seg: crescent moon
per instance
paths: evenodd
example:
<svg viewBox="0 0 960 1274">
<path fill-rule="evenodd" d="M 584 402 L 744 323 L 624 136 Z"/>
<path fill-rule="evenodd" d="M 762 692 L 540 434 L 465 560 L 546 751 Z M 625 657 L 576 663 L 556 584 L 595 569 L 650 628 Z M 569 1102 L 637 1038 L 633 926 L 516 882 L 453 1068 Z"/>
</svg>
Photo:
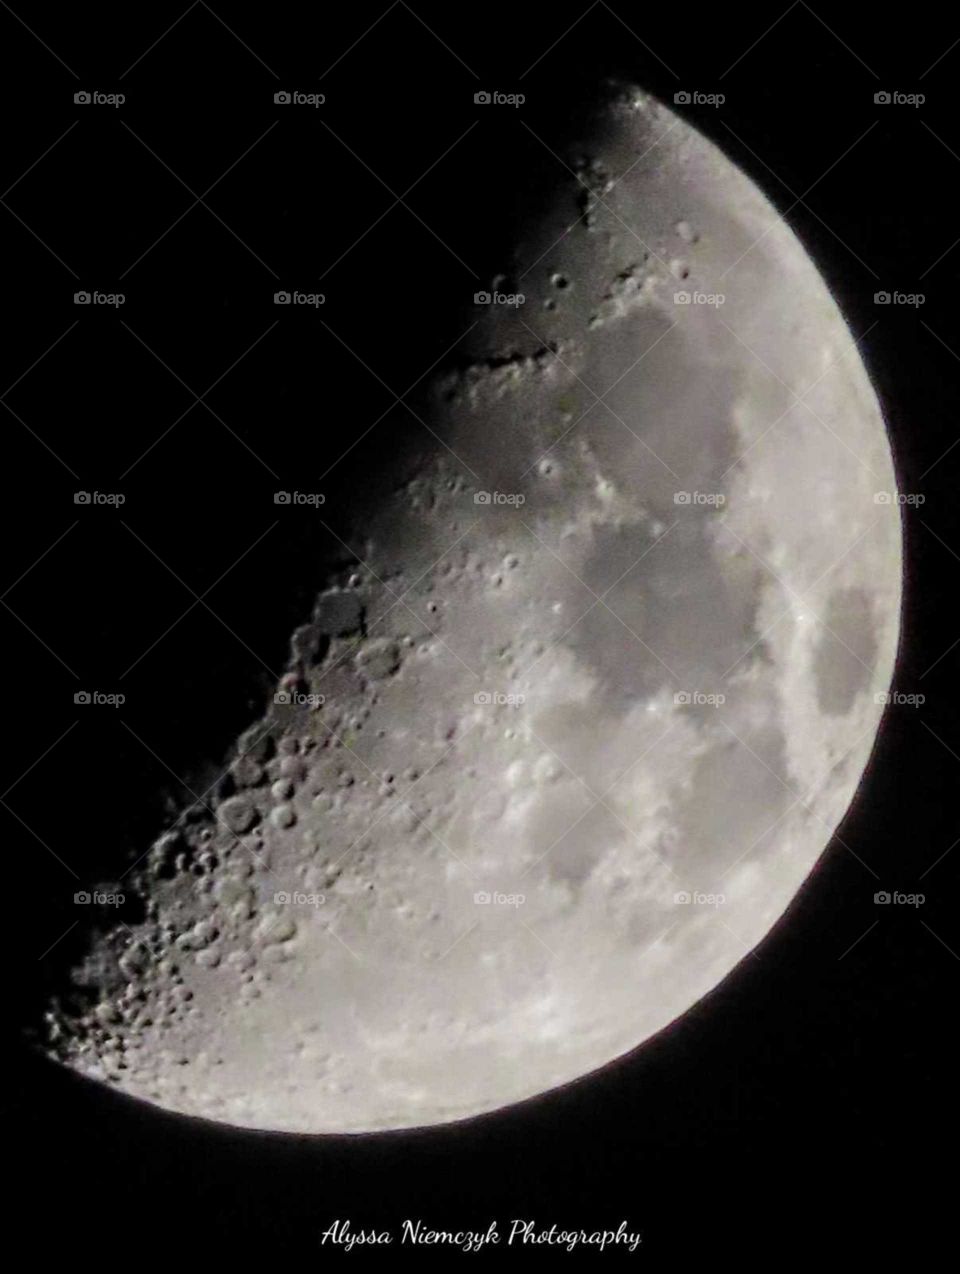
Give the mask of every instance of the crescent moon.
<svg viewBox="0 0 960 1274">
<path fill-rule="evenodd" d="M 230 794 L 165 831 L 129 880 L 145 902 L 142 921 L 91 936 L 88 956 L 48 1012 L 47 1051 L 67 1066 L 163 1108 L 250 1128 L 347 1134 L 436 1124 L 490 1112 L 581 1077 L 635 1048 L 688 1011 L 765 938 L 814 866 L 852 800 L 868 761 L 895 663 L 901 591 L 901 533 L 885 422 L 852 334 L 807 252 L 754 183 L 702 135 L 646 94 L 617 88 L 603 100 L 575 179 L 519 245 L 523 277 L 495 280 L 480 298 L 470 364 L 439 375 L 431 395 L 423 455 L 358 526 L 349 546 L 356 565 L 334 575 L 293 639 L 289 669 L 273 700 L 236 745 Z"/>
</svg>

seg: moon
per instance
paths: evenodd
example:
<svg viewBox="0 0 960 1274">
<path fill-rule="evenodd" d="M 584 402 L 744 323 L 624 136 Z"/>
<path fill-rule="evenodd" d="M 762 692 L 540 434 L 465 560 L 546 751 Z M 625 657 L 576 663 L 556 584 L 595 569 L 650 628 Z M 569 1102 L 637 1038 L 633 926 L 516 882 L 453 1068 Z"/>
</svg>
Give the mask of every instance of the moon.
<svg viewBox="0 0 960 1274">
<path fill-rule="evenodd" d="M 882 415 L 852 334 L 807 252 L 758 187 L 707 139 L 649 95 L 619 86 L 605 92 L 552 206 L 524 228 L 516 272 L 494 279 L 477 301 L 467 359 L 436 374 L 423 415 L 422 449 L 343 541 L 344 559 L 293 636 L 287 673 L 230 758 L 230 791 L 199 802 L 161 833 L 123 883 L 144 902 L 139 921 L 94 931 L 69 983 L 47 1006 L 44 1048 L 63 1065 L 165 1109 L 250 1128 L 305 1133 L 360 1133 L 438 1124 L 491 1112 L 584 1076 L 643 1044 L 717 986 L 782 916 L 848 809 L 869 758 L 895 663 L 901 592 L 901 533 L 893 467 Z"/>
</svg>

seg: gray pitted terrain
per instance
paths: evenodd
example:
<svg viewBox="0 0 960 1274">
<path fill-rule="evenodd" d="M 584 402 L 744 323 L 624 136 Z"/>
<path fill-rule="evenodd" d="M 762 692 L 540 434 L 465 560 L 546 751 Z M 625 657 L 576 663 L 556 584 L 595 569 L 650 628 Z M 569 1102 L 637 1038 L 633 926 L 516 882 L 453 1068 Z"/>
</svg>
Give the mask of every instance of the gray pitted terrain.
<svg viewBox="0 0 960 1274">
<path fill-rule="evenodd" d="M 646 96 L 614 91 L 563 202 L 519 246 L 529 272 L 491 289 L 525 296 L 523 305 L 491 305 L 475 332 L 472 364 L 438 376 L 429 423 L 438 440 L 416 475 L 355 530 L 355 567 L 335 575 L 293 638 L 288 672 L 262 715 L 237 743 L 228 798 L 189 810 L 147 853 L 130 880 L 146 902 L 146 919 L 96 937 L 75 981 L 89 990 L 90 1010 L 50 1007 L 50 1050 L 68 1065 L 170 1109 L 258 1128 L 329 1133 L 403 1127 L 469 1116 L 539 1093 L 605 1064 L 668 1024 L 720 981 L 781 916 L 848 806 L 870 752 L 894 660 L 900 591 L 900 532 L 896 506 L 873 499 L 895 485 L 882 418 L 850 333 L 804 250 L 755 187 L 708 142 Z"/>
</svg>

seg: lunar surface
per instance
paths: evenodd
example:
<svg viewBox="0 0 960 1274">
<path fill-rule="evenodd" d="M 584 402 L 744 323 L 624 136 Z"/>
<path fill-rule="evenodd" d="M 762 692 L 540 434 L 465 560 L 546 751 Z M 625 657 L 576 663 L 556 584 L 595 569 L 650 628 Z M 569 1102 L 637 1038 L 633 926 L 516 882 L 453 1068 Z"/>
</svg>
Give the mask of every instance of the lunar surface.
<svg viewBox="0 0 960 1274">
<path fill-rule="evenodd" d="M 363 1132 L 433 1124 L 488 1112 L 583 1076 L 642 1044 L 715 987 L 781 917 L 847 810 L 868 761 L 894 665 L 900 609 L 901 537 L 894 474 L 882 416 L 851 333 L 807 253 L 756 186 L 704 137 L 647 95 L 616 88 L 606 95 L 588 136 L 566 154 L 568 186 L 517 244 L 518 273 L 489 281 L 490 303 L 477 305 L 469 360 L 438 374 L 425 410 L 422 458 L 356 526 L 344 560 L 294 634 L 286 675 L 235 747 L 228 788 L 191 806 L 143 855 L 122 886 L 143 899 L 143 919 L 91 932 L 87 954 L 47 1013 L 47 1050 L 68 1067 L 164 1108 L 247 1127 L 313 1133 Z"/>
</svg>

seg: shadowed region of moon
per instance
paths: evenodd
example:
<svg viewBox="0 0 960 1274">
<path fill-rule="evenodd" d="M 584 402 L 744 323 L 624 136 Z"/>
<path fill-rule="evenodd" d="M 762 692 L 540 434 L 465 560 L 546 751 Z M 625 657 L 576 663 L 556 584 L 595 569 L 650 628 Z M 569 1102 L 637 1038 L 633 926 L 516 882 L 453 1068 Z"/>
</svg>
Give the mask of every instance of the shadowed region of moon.
<svg viewBox="0 0 960 1274">
<path fill-rule="evenodd" d="M 543 1092 L 603 1066 L 668 1025 L 724 978 L 784 912 L 847 809 L 869 757 L 896 651 L 901 575 L 898 505 L 874 499 L 895 484 L 883 419 L 851 334 L 811 260 L 761 192 L 710 143 L 645 94 L 610 89 L 570 151 L 578 176 L 517 243 L 523 276 L 496 278 L 464 363 L 438 372 L 423 412 L 430 429 L 344 533 L 343 559 L 294 634 L 282 682 L 237 744 L 226 783 L 167 827 L 128 878 L 137 906 L 123 921 L 91 929 L 70 981 L 46 1008 L 44 1047 L 67 1066 L 165 1108 L 249 1127 L 329 1134 L 403 1128 L 473 1116 Z"/>
</svg>

